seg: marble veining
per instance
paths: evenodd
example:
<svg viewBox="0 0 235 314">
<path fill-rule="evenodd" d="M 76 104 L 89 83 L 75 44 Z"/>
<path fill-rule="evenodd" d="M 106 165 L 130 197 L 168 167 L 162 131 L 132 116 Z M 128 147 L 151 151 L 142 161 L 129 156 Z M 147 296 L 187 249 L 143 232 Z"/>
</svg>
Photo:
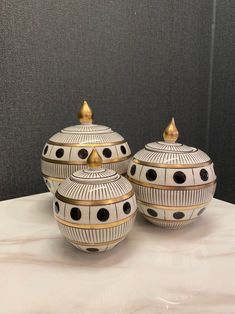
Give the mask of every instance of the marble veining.
<svg viewBox="0 0 235 314">
<path fill-rule="evenodd" d="M 63 239 L 53 218 L 52 207 L 52 197 L 51 193 L 47 193 L 0 202 L 0 314 L 59 314 L 65 313 L 94 314 L 126 313 L 130 314 L 183 313 L 224 313 L 229 314 L 235 312 L 235 205 L 213 199 L 204 215 L 199 218 L 201 222 L 193 223 L 181 230 L 166 230 L 158 228 L 147 221 L 139 214 L 134 227 L 128 238 L 109 252 L 92 255 L 79 251 Z"/>
</svg>

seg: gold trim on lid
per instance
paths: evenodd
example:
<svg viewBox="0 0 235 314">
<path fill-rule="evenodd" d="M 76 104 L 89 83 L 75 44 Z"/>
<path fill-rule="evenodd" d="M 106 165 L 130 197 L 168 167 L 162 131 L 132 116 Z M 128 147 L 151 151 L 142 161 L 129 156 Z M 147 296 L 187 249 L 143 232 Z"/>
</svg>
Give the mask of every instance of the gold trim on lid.
<svg viewBox="0 0 235 314">
<path fill-rule="evenodd" d="M 93 113 L 89 105 L 88 105 L 87 101 L 84 101 L 80 110 L 78 114 L 78 118 L 79 118 L 81 124 L 92 124 L 93 118 Z"/>
<path fill-rule="evenodd" d="M 87 160 L 88 166 L 90 168 L 98 168 L 102 166 L 102 159 L 96 149 L 94 148 L 89 156 Z"/>
<path fill-rule="evenodd" d="M 176 127 L 174 118 L 172 117 L 171 121 L 164 131 L 163 136 L 165 142 L 171 143 L 175 143 L 177 140 L 179 136 L 179 133 L 177 128 Z"/>
</svg>

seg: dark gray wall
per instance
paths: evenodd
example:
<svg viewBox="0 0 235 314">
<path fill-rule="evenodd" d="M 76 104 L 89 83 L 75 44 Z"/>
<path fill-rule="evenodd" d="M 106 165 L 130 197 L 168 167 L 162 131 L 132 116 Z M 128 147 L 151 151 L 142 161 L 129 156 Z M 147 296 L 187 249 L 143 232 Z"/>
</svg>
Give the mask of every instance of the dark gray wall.
<svg viewBox="0 0 235 314">
<path fill-rule="evenodd" d="M 228 46 L 235 33 L 230 34 L 229 25 L 226 15 L 229 14 L 232 22 L 232 16 L 228 7 L 233 5 L 231 1 L 217 1 L 220 24 L 216 29 L 214 42 L 212 25 L 216 2 L 212 0 L 133 0 L 129 1 L 91 0 L 77 1 L 1 0 L 0 34 L 1 38 L 1 91 L 1 137 L 0 146 L 1 150 L 0 167 L 1 175 L 0 198 L 3 199 L 46 191 L 40 175 L 40 154 L 45 141 L 53 134 L 65 126 L 76 124 L 76 113 L 83 99 L 87 99 L 93 107 L 96 123 L 107 124 L 127 138 L 134 153 L 148 142 L 161 138 L 162 132 L 172 115 L 176 118 L 177 125 L 181 134 L 180 140 L 209 152 L 215 160 L 222 184 L 218 188 L 217 197 L 231 201 L 235 201 L 232 189 L 233 181 L 231 170 L 224 171 L 228 164 L 233 168 L 234 146 L 232 151 L 232 135 L 234 141 L 234 126 L 231 113 L 234 105 L 233 85 L 235 77 L 233 47 Z M 230 80 L 229 84 L 223 81 L 221 75 Z M 232 107 L 225 110 L 227 104 Z M 223 57 L 230 58 L 226 62 Z"/>
</svg>

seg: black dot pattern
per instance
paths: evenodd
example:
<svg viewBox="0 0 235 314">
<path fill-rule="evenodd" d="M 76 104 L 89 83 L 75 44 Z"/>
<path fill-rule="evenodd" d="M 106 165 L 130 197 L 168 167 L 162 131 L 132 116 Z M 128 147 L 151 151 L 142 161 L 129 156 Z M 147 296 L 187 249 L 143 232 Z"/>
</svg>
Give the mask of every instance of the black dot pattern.
<svg viewBox="0 0 235 314">
<path fill-rule="evenodd" d="M 56 206 L 54 206 L 56 214 L 58 214 L 60 209 L 59 207 L 59 203 L 57 202 L 56 201 L 54 205 Z"/>
<path fill-rule="evenodd" d="M 158 215 L 158 214 L 154 209 L 148 208 L 147 210 L 148 214 L 154 217 L 157 217 Z"/>
<path fill-rule="evenodd" d="M 108 210 L 104 208 L 101 208 L 97 213 L 97 219 L 102 222 L 104 222 L 108 220 L 110 215 Z"/>
<path fill-rule="evenodd" d="M 103 153 L 104 157 L 109 158 L 112 156 L 112 152 L 109 148 L 105 148 L 104 150 L 103 148 Z"/>
<path fill-rule="evenodd" d="M 199 216 L 204 212 L 206 208 L 202 208 L 198 213 L 197 215 Z"/>
<path fill-rule="evenodd" d="M 62 158 L 64 154 L 64 149 L 60 148 L 56 151 L 56 157 L 58 158 Z"/>
<path fill-rule="evenodd" d="M 173 215 L 174 218 L 176 219 L 180 219 L 184 218 L 185 214 L 182 212 L 175 212 Z"/>
<path fill-rule="evenodd" d="M 200 172 L 200 176 L 203 181 L 207 181 L 209 179 L 209 175 L 207 170 L 205 169 L 201 169 Z"/>
<path fill-rule="evenodd" d="M 89 252 L 98 252 L 100 250 L 96 248 L 87 248 L 86 250 Z"/>
<path fill-rule="evenodd" d="M 149 169 L 146 173 L 146 177 L 148 181 L 152 181 L 156 180 L 157 176 L 157 174 L 155 170 L 153 169 Z"/>
<path fill-rule="evenodd" d="M 131 206 L 129 202 L 125 202 L 123 205 L 123 210 L 125 214 L 129 214 L 131 211 Z"/>
<path fill-rule="evenodd" d="M 81 218 L 81 210 L 79 208 L 75 207 L 71 209 L 70 214 L 71 218 L 76 221 L 80 220 Z"/>
<path fill-rule="evenodd" d="M 125 146 L 121 145 L 120 150 L 121 148 L 121 152 L 125 155 L 127 152 Z"/>
<path fill-rule="evenodd" d="M 186 176 L 183 172 L 179 171 L 178 171 L 174 173 L 173 177 L 174 181 L 178 184 L 183 184 L 186 180 Z"/>
<path fill-rule="evenodd" d="M 136 165 L 132 165 L 131 170 L 130 168 L 130 173 L 133 177 L 135 175 L 136 171 Z"/>
<path fill-rule="evenodd" d="M 44 150 L 43 154 L 46 155 L 48 151 L 48 144 L 44 149 Z"/>
<path fill-rule="evenodd" d="M 86 149 L 82 149 L 78 151 L 78 157 L 82 159 L 86 159 L 88 156 L 88 151 Z"/>
</svg>

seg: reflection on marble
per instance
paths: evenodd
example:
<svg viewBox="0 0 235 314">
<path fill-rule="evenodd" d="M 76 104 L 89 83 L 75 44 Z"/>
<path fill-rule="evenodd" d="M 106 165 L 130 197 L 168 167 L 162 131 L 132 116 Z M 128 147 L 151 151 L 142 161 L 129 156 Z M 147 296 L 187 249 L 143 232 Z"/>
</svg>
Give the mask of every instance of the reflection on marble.
<svg viewBox="0 0 235 314">
<path fill-rule="evenodd" d="M 52 197 L 50 193 L 43 194 L 0 202 L 0 314 L 23 313 L 21 314 L 100 313 L 104 314 L 117 313 L 139 314 L 174 313 L 235 313 L 235 206 L 231 204 L 214 199 L 203 216 L 192 224 L 181 230 L 167 230 L 161 229 L 147 222 L 139 215 L 133 230 L 125 241 L 109 252 L 94 254 L 87 254 L 78 250 L 63 239 L 53 218 L 52 209 Z"/>
</svg>

